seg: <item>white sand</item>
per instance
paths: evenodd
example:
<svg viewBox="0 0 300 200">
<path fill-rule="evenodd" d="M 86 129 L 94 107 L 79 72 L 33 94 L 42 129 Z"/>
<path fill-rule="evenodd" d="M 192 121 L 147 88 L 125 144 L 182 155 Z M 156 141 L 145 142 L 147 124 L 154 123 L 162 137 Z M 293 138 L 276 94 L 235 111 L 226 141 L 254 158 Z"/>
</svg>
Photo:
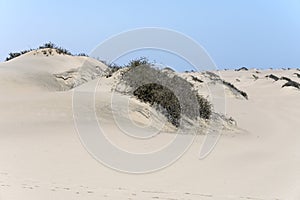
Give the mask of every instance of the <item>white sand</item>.
<svg viewBox="0 0 300 200">
<path fill-rule="evenodd" d="M 299 132 L 300 102 L 300 91 L 294 88 L 281 88 L 284 81 L 276 81 L 264 77 L 268 74 L 289 77 L 296 81 L 300 79 L 292 75 L 297 70 L 265 70 L 257 74 L 255 70 L 243 71 L 220 71 L 222 78 L 233 83 L 240 89 L 246 91 L 249 96 L 249 100 L 238 99 L 226 92 L 226 112 L 236 120 L 240 131 L 224 133 L 212 153 L 202 161 L 198 159 L 200 149 L 204 136 L 200 135 L 183 157 L 174 164 L 160 171 L 148 174 L 135 175 L 118 172 L 104 166 L 95 160 L 85 149 L 81 144 L 74 125 L 72 113 L 72 91 L 55 91 L 58 87 L 52 75 L 80 67 L 85 60 L 81 57 L 32 55 L 30 53 L 0 65 L 0 163 L 0 200 L 39 199 L 85 199 L 195 199 L 211 200 L 260 199 L 264 200 L 287 199 L 295 200 L 300 199 L 300 136 Z M 117 144 L 131 151 L 142 150 L 146 152 L 164 145 L 165 141 L 172 139 L 173 134 L 161 134 L 149 144 L 145 141 L 138 143 L 133 141 L 113 129 L 113 123 L 109 116 L 109 89 L 114 80 L 103 78 L 97 92 L 99 101 L 96 107 L 101 109 L 97 115 L 104 120 L 104 128 L 111 132 L 110 137 Z M 132 119 L 147 124 L 146 112 L 150 113 L 158 119 L 162 119 L 156 112 L 147 105 L 131 100 L 134 109 L 145 111 L 132 111 Z M 90 59 L 91 65 L 98 65 L 105 69 L 103 65 L 94 60 Z M 122 96 L 116 95 L 117 100 L 123 103 Z M 255 81 L 251 74 L 257 75 L 259 79 Z M 237 77 L 241 82 L 236 81 Z"/>
</svg>

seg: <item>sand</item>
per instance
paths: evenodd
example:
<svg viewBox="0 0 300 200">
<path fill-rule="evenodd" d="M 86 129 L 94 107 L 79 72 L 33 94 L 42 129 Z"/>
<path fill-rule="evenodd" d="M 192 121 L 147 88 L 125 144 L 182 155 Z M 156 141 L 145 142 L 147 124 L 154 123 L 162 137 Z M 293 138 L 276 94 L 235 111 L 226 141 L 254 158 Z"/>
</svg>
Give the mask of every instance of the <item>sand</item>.
<svg viewBox="0 0 300 200">
<path fill-rule="evenodd" d="M 81 57 L 73 57 L 61 55 L 35 55 L 31 52 L 0 65 L 0 128 L 0 200 L 39 199 L 139 199 L 194 199 L 212 200 L 259 199 L 263 200 L 288 199 L 295 200 L 300 198 L 300 147 L 299 142 L 300 92 L 297 88 L 282 87 L 284 80 L 274 81 L 265 77 L 269 74 L 288 77 L 299 82 L 299 78 L 293 75 L 297 70 L 277 70 L 219 71 L 221 78 L 231 83 L 248 94 L 248 100 L 236 97 L 226 90 L 226 116 L 231 117 L 237 122 L 237 128 L 230 131 L 224 131 L 213 151 L 206 159 L 199 160 L 200 147 L 206 135 L 198 135 L 190 148 L 177 162 L 166 168 L 152 173 L 142 174 L 129 174 L 110 169 L 97 161 L 84 148 L 77 133 L 73 118 L 72 105 L 73 89 L 63 88 L 53 75 L 76 69 L 85 65 L 100 66 L 102 71 L 106 68 L 103 64 L 93 59 Z M 96 93 L 98 111 L 96 116 L 102 120 L 103 126 L 111 140 L 116 144 L 129 151 L 138 151 L 147 152 L 160 147 L 173 138 L 174 134 L 162 133 L 148 143 L 147 140 L 137 142 L 126 136 L 114 128 L 113 119 L 110 114 L 110 103 L 111 85 L 115 83 L 115 79 L 100 78 L 89 82 L 100 81 Z M 145 124 L 149 123 L 147 113 L 157 120 L 154 124 L 159 126 L 163 119 L 153 108 L 129 97 L 131 108 L 131 118 L 138 123 Z M 125 112 L 122 106 L 128 99 L 127 96 L 115 94 L 119 113 Z M 168 123 L 169 132 L 174 131 Z M 257 81 L 252 75 L 258 76 Z M 124 113 L 123 118 L 129 117 Z"/>
</svg>

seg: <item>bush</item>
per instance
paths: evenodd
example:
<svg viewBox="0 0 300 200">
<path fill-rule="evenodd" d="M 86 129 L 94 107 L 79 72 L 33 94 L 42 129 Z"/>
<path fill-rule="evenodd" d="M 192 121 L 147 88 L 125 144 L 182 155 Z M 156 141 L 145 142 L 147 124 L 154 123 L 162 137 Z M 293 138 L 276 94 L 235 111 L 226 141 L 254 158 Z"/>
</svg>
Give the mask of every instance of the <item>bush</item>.
<svg viewBox="0 0 300 200">
<path fill-rule="evenodd" d="M 131 60 L 127 65 L 124 66 L 126 67 L 133 68 L 143 65 L 152 65 L 148 60 L 146 57 L 139 57 L 141 58 Z"/>
<path fill-rule="evenodd" d="M 292 81 L 290 78 L 286 77 L 281 77 L 280 80 L 285 80 L 289 82 L 293 82 Z"/>
<path fill-rule="evenodd" d="M 222 80 L 223 84 L 228 87 L 240 94 L 246 99 L 248 100 L 248 97 L 247 93 L 241 90 L 240 90 L 234 86 L 234 85 L 230 83 L 225 81 L 226 80 Z"/>
<path fill-rule="evenodd" d="M 19 53 L 9 53 L 9 57 L 8 57 L 4 60 L 8 61 L 17 57 L 23 54 Z"/>
<path fill-rule="evenodd" d="M 209 102 L 201 96 L 198 96 L 196 91 L 194 91 L 191 83 L 171 72 L 162 71 L 154 68 L 148 64 L 146 65 L 136 66 L 130 69 L 122 75 L 122 82 L 129 87 L 125 92 L 133 95 L 144 102 L 148 102 L 152 105 L 155 105 L 168 119 L 172 124 L 178 127 L 181 116 L 185 116 L 191 119 L 202 118 L 209 119 L 211 112 L 211 106 Z"/>
<path fill-rule="evenodd" d="M 69 51 L 63 48 L 59 47 L 55 48 L 55 49 L 58 54 L 71 55 L 72 55 Z"/>
<path fill-rule="evenodd" d="M 273 79 L 274 81 L 278 81 L 280 79 L 278 77 L 272 74 L 268 75 L 265 77 Z"/>
<path fill-rule="evenodd" d="M 56 45 L 54 44 L 55 43 L 50 42 L 46 43 L 41 46 L 40 45 L 38 49 L 52 48 L 56 48 Z"/>
<path fill-rule="evenodd" d="M 298 73 L 293 73 L 299 78 L 300 78 L 300 74 Z"/>
<path fill-rule="evenodd" d="M 256 80 L 258 80 L 260 78 L 254 74 L 252 74 L 253 78 Z"/>
<path fill-rule="evenodd" d="M 198 94 L 195 96 L 197 97 L 197 101 L 199 106 L 199 116 L 204 119 L 209 119 L 212 113 L 212 106 L 210 102 L 206 99 Z"/>
<path fill-rule="evenodd" d="M 294 87 L 298 89 L 300 89 L 300 84 L 294 81 L 289 81 L 283 85 L 282 88 L 285 87 Z"/>
<path fill-rule="evenodd" d="M 180 123 L 179 122 L 180 118 L 181 110 L 180 104 L 177 98 L 171 90 L 166 87 L 163 86 L 155 83 L 151 83 L 139 87 L 133 92 L 134 96 L 135 96 L 142 101 L 148 103 L 152 106 L 157 106 L 157 107 L 167 118 L 174 126 L 178 127 Z"/>
<path fill-rule="evenodd" d="M 22 55 L 29 52 L 33 50 L 34 49 L 30 49 L 28 50 L 24 50 L 20 52 L 9 53 L 9 57 L 6 58 L 5 61 L 8 61 Z"/>
<path fill-rule="evenodd" d="M 139 57 L 141 58 L 134 59 L 130 61 L 129 62 L 128 64 L 121 66 L 115 63 L 109 63 L 105 61 L 98 58 L 97 59 L 101 62 L 105 64 L 108 68 L 105 74 L 106 78 L 108 78 L 112 76 L 113 74 L 119 70 L 124 67 L 125 69 L 125 67 L 129 68 L 129 70 L 139 66 L 142 65 L 152 65 L 152 63 L 150 63 L 146 57 Z"/>
<path fill-rule="evenodd" d="M 234 70 L 237 71 L 248 71 L 248 68 L 244 67 L 241 67 L 241 68 Z"/>
<path fill-rule="evenodd" d="M 195 76 L 191 76 L 193 81 L 202 83 L 204 82 Z"/>
<path fill-rule="evenodd" d="M 84 53 L 80 53 L 75 56 L 77 56 L 90 57 L 86 54 Z"/>
<path fill-rule="evenodd" d="M 112 63 L 113 64 L 106 64 L 108 67 L 105 74 L 106 74 L 106 78 L 107 78 L 111 77 L 114 73 L 121 69 L 122 67 L 116 64 Z"/>
</svg>

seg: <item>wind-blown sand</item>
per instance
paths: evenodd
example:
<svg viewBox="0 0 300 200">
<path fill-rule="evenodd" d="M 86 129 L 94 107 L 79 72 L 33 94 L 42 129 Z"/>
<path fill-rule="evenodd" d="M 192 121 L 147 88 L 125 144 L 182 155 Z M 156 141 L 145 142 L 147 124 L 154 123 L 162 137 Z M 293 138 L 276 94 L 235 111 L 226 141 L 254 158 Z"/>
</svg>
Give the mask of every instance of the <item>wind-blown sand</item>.
<svg viewBox="0 0 300 200">
<path fill-rule="evenodd" d="M 107 67 L 103 64 L 91 58 L 56 55 L 44 55 L 38 52 L 31 52 L 0 65 L 0 171 L 0 200 L 37 199 L 143 199 L 195 199 L 212 200 L 259 199 L 263 200 L 288 199 L 295 200 L 300 198 L 300 136 L 299 132 L 300 102 L 300 90 L 292 87 L 282 87 L 286 80 L 275 81 L 264 76 L 271 74 L 288 77 L 295 81 L 300 82 L 299 78 L 294 74 L 298 70 L 277 70 L 219 71 L 221 78 L 231 83 L 248 94 L 249 100 L 238 97 L 226 89 L 226 115 L 232 117 L 237 123 L 237 128 L 224 132 L 215 148 L 207 158 L 199 161 L 199 151 L 205 135 L 199 134 L 191 147 L 176 163 L 162 170 L 148 174 L 134 175 L 115 171 L 97 162 L 82 146 L 74 125 L 72 107 L 72 88 L 87 81 L 100 81 L 96 97 L 99 101 L 96 106 L 99 110 L 98 117 L 104 121 L 103 126 L 110 134 L 111 139 L 117 144 L 132 151 L 137 150 L 150 151 L 163 145 L 172 138 L 173 134 L 161 134 L 149 144 L 145 140 L 139 143 L 134 142 L 113 128 L 113 119 L 109 116 L 111 87 L 116 82 L 115 77 L 92 80 Z M 131 119 L 147 124 L 147 112 L 152 115 L 158 125 L 162 116 L 146 104 L 131 99 L 132 112 Z M 124 96 L 116 94 L 115 98 L 119 103 L 119 110 L 122 114 L 122 104 Z M 202 73 L 192 73 L 192 75 L 204 78 Z M 187 78 L 190 74 L 180 74 Z M 257 81 L 253 75 L 258 76 Z"/>
</svg>

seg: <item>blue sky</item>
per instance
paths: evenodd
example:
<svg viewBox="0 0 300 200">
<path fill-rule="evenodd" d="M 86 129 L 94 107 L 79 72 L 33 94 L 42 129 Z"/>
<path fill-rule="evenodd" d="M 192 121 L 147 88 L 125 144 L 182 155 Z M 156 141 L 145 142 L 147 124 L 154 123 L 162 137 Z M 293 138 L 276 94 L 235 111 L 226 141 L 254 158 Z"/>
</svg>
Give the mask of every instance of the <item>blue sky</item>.
<svg viewBox="0 0 300 200">
<path fill-rule="evenodd" d="M 34 48 L 46 42 L 51 41 L 70 50 L 74 53 L 84 52 L 88 53 L 100 43 L 109 37 L 124 31 L 142 27 L 161 27 L 176 30 L 191 37 L 204 47 L 220 68 L 226 68 L 243 66 L 252 67 L 300 67 L 300 0 L 289 0 L 275 1 L 267 0 L 263 1 L 259 0 L 240 1 L 236 0 L 220 1 L 213 0 L 209 1 L 172 1 L 154 0 L 150 1 L 140 0 L 116 1 L 112 0 L 104 1 L 62 1 L 32 1 L 0 0 L 0 60 L 3 61 L 9 52 L 18 51 L 30 48 Z"/>
</svg>

